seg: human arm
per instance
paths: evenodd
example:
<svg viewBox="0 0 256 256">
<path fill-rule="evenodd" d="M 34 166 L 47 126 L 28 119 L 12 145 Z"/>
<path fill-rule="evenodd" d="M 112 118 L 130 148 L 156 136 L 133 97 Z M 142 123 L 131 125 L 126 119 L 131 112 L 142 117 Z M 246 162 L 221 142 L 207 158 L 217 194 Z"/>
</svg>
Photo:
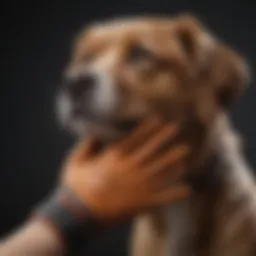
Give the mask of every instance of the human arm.
<svg viewBox="0 0 256 256">
<path fill-rule="evenodd" d="M 184 171 L 184 167 L 181 163 L 188 151 L 186 146 L 182 145 L 166 149 L 161 155 L 156 157 L 155 154 L 167 140 L 172 140 L 175 134 L 175 126 L 169 124 L 165 125 L 155 119 L 146 122 L 125 139 L 109 147 L 98 155 L 93 154 L 95 140 L 87 140 L 82 142 L 72 151 L 64 165 L 58 188 L 51 198 L 45 201 L 43 205 L 37 209 L 35 217 L 18 232 L 3 242 L 0 248 L 0 255 L 20 256 L 25 255 L 51 256 L 60 255 L 64 253 L 82 232 L 85 238 L 96 230 L 131 217 L 142 211 L 179 200 L 185 198 L 191 193 L 188 185 L 175 183 Z"/>
</svg>

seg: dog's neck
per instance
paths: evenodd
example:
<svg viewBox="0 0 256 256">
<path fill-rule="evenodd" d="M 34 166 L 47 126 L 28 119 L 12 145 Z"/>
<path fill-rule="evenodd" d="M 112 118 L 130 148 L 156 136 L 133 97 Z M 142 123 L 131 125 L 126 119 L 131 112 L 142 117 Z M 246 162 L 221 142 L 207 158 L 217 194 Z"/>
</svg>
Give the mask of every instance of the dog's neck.
<svg viewBox="0 0 256 256">
<path fill-rule="evenodd" d="M 218 183 L 220 174 L 219 171 L 220 168 L 218 167 L 221 163 L 220 154 L 225 154 L 225 149 L 221 149 L 219 146 L 220 142 L 216 142 L 216 137 L 219 138 L 221 133 L 233 132 L 233 130 L 230 126 L 230 122 L 225 114 L 220 114 L 209 128 L 201 125 L 193 125 L 193 119 L 183 124 L 184 129 L 181 131 L 180 135 L 174 143 L 182 143 L 186 142 L 191 145 L 192 153 L 190 158 L 188 161 L 188 174 L 186 178 L 192 185 L 196 191 L 205 192 L 210 190 L 210 188 L 216 187 L 216 183 Z M 107 141 L 101 140 L 99 144 L 98 150 L 100 151 L 114 142 L 115 141 Z"/>
<path fill-rule="evenodd" d="M 229 161 L 222 156 L 225 155 L 229 149 L 228 147 L 223 147 L 223 141 L 227 135 L 225 134 L 232 134 L 234 142 L 238 140 L 238 135 L 234 133 L 234 129 L 231 126 L 229 119 L 225 113 L 220 113 L 216 118 L 212 124 L 208 127 L 201 127 L 201 130 L 197 128 L 197 136 L 193 136 L 193 130 L 188 136 L 188 140 L 192 146 L 192 153 L 190 161 L 188 164 L 188 169 L 189 169 L 187 178 L 191 183 L 196 191 L 204 192 L 208 192 L 213 189 L 213 190 L 220 185 L 221 179 L 221 167 L 223 163 Z M 239 151 L 241 145 L 234 145 L 233 150 Z"/>
</svg>

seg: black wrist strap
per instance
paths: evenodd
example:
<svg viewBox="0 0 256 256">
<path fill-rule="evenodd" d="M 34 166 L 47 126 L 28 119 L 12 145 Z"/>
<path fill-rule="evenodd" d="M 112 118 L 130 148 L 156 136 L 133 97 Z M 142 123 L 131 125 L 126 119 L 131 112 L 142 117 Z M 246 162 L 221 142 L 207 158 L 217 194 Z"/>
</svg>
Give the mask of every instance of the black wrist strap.
<svg viewBox="0 0 256 256">
<path fill-rule="evenodd" d="M 78 251 L 95 232 L 99 231 L 100 227 L 99 223 L 93 219 L 92 215 L 83 203 L 77 198 L 74 195 L 71 191 L 65 188 L 62 188 L 57 191 L 47 200 L 43 204 L 39 206 L 35 212 L 37 215 L 51 222 L 55 226 L 62 235 L 66 250 L 68 255 L 71 255 Z"/>
</svg>

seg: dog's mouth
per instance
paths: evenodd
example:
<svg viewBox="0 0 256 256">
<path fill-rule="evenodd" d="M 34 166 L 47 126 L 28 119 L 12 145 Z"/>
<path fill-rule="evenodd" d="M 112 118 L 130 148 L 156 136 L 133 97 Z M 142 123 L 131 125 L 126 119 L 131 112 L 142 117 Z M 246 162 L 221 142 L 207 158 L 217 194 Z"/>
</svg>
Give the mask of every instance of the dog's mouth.
<svg viewBox="0 0 256 256">
<path fill-rule="evenodd" d="M 129 132 L 133 130 L 137 125 L 138 127 L 139 121 L 139 120 L 132 119 L 128 119 L 126 120 L 122 120 L 115 122 L 114 126 L 116 130 L 124 132 Z"/>
<path fill-rule="evenodd" d="M 127 133 L 132 131 L 139 124 L 139 120 L 135 118 L 116 120 L 115 118 L 99 116 L 96 115 L 87 110 L 83 109 L 84 110 L 78 109 L 74 109 L 72 113 L 72 116 L 74 119 L 86 122 L 89 122 L 98 126 L 100 126 L 103 128 L 112 129 L 110 130 L 116 131 L 119 133 Z"/>
</svg>

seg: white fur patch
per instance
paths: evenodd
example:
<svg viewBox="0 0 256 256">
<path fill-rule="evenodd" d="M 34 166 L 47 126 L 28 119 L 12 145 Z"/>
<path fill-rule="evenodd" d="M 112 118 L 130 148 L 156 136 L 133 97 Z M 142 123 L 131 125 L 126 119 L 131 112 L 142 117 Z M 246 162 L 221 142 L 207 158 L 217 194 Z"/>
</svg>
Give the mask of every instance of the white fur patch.
<svg viewBox="0 0 256 256">
<path fill-rule="evenodd" d="M 68 97 L 65 93 L 61 92 L 57 95 L 57 102 L 56 100 L 57 106 L 57 115 L 58 119 L 61 124 L 61 125 L 65 125 L 66 122 L 71 110 L 72 106 L 72 105 Z"/>
<path fill-rule="evenodd" d="M 117 91 L 116 90 L 116 86 L 114 85 L 114 81 L 107 75 L 102 72 L 98 75 L 99 79 L 99 82 L 95 90 L 93 104 L 92 108 L 97 112 L 102 114 L 103 115 L 107 115 L 112 113 L 117 105 L 118 99 Z"/>
</svg>

